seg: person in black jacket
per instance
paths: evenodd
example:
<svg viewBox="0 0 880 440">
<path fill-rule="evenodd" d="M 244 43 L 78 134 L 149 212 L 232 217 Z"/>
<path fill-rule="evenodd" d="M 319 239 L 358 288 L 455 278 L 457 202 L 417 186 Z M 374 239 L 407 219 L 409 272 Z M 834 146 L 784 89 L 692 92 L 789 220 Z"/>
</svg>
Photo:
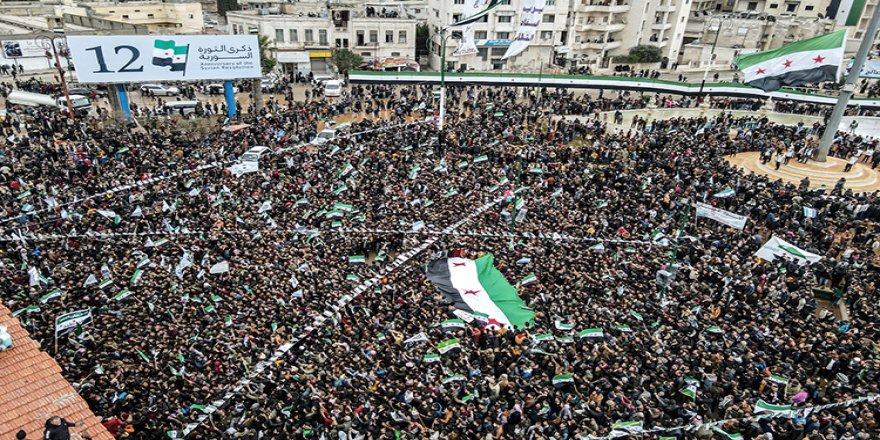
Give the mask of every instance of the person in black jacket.
<svg viewBox="0 0 880 440">
<path fill-rule="evenodd" d="M 69 422 L 58 416 L 54 416 L 45 421 L 45 429 L 43 437 L 44 440 L 69 440 L 72 438 L 83 438 L 78 434 L 70 434 L 69 427 L 78 426 L 76 427 L 84 426 L 85 422 L 75 423 Z"/>
</svg>

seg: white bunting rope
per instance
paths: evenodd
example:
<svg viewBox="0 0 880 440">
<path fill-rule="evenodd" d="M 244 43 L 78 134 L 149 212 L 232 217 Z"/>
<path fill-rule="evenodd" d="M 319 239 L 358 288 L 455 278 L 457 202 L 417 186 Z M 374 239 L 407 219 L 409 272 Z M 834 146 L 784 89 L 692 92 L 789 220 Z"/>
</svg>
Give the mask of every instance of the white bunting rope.
<svg viewBox="0 0 880 440">
<path fill-rule="evenodd" d="M 660 427 L 643 430 L 635 430 L 632 432 L 625 432 L 613 433 L 607 436 L 590 436 L 590 435 L 579 437 L 584 440 L 602 440 L 638 436 L 645 434 L 676 431 L 694 432 L 702 428 L 709 428 L 731 422 L 748 422 L 771 418 L 778 418 L 784 415 L 768 413 L 761 413 L 761 414 L 740 418 L 727 419 L 704 423 L 683 425 L 672 427 Z M 875 403 L 880 399 L 880 395 L 873 395 L 830 404 L 793 409 L 789 413 L 793 415 L 798 414 L 805 418 L 811 414 L 819 411 L 841 407 L 846 407 L 863 402 L 868 403 Z"/>
<path fill-rule="evenodd" d="M 396 270 L 413 257 L 431 246 L 437 241 L 439 237 L 435 236 L 429 238 L 416 247 L 400 255 L 392 262 L 373 277 L 353 288 L 351 295 L 345 294 L 332 304 L 322 313 L 315 316 L 312 325 L 304 327 L 304 332 L 294 336 L 291 340 L 277 348 L 269 358 L 256 364 L 249 374 L 237 382 L 235 386 L 220 399 L 214 401 L 204 409 L 203 413 L 197 417 L 197 421 L 189 424 L 183 429 L 182 436 L 172 438 L 185 438 L 207 420 L 210 415 L 227 404 L 234 397 L 238 394 L 270 365 L 289 352 L 291 348 L 308 337 L 318 328 L 328 321 L 328 317 L 334 314 L 373 285 L 380 283 L 381 279 Z M 444 229 L 443 232 L 450 233 L 492 207 L 495 202 L 488 202 L 469 215 Z"/>
</svg>

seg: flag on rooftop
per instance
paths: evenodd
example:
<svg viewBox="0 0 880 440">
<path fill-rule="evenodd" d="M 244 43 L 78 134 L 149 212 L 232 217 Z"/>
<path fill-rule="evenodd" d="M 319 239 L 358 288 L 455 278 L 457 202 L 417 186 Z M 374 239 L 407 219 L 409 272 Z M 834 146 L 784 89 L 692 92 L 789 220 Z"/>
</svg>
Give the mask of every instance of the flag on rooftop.
<svg viewBox="0 0 880 440">
<path fill-rule="evenodd" d="M 846 29 L 841 30 L 786 45 L 779 48 L 736 57 L 735 64 L 744 74 L 744 82 L 767 92 L 775 91 L 784 86 L 797 86 L 828 81 L 837 81 L 840 74 L 846 40 Z"/>
</svg>

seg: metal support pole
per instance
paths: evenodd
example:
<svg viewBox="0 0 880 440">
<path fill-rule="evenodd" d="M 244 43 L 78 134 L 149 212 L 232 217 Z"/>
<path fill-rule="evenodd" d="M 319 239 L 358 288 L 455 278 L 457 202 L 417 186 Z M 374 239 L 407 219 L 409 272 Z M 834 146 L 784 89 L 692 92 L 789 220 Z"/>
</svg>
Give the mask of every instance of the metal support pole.
<svg viewBox="0 0 880 440">
<path fill-rule="evenodd" d="M 234 119 L 237 114 L 237 108 L 235 100 L 235 96 L 233 82 L 228 80 L 224 82 L 224 92 L 226 100 L 227 106 L 227 115 L 230 120 Z"/>
<path fill-rule="evenodd" d="M 726 20 L 724 17 L 719 23 L 718 27 L 716 31 L 714 40 L 711 48 L 709 60 L 706 65 L 704 69 L 704 74 L 701 83 L 699 91 L 698 96 L 702 96 L 705 84 L 707 80 L 708 75 L 710 66 L 714 59 L 714 55 L 720 33 L 721 27 Z"/>
<path fill-rule="evenodd" d="M 445 127 L 446 97 L 445 75 L 446 67 L 446 28 L 441 27 L 440 31 L 441 47 L 441 58 L 440 67 L 441 71 L 440 80 L 440 97 L 438 123 L 438 128 L 440 133 L 439 144 L 441 151 L 443 151 L 445 144 Z"/>
<path fill-rule="evenodd" d="M 131 121 L 133 118 L 128 97 L 124 85 L 120 84 L 115 84 L 115 89 L 118 101 L 119 107 L 123 117 L 127 121 Z"/>
<path fill-rule="evenodd" d="M 868 54 L 873 45 L 874 39 L 880 25 L 880 5 L 876 5 L 867 29 L 864 35 L 851 68 L 844 84 L 840 92 L 838 100 L 827 123 L 818 149 L 814 160 L 818 162 L 825 162 L 831 145 L 836 135 L 843 115 L 846 109 L 849 100 L 854 93 L 855 85 Z"/>
<path fill-rule="evenodd" d="M 55 38 L 44 36 L 39 38 L 44 41 L 44 48 L 51 50 L 55 63 L 55 67 L 58 73 L 66 101 L 69 114 L 68 115 L 71 120 L 75 119 L 74 109 L 71 101 L 67 84 L 63 70 L 61 66 L 56 45 Z"/>
</svg>

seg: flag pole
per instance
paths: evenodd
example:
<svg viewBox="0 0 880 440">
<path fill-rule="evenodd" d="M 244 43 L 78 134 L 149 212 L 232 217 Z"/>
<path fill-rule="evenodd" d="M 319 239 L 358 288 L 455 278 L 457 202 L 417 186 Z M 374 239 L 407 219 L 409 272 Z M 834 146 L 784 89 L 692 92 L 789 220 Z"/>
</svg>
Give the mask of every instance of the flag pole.
<svg viewBox="0 0 880 440">
<path fill-rule="evenodd" d="M 818 149 L 814 160 L 818 162 L 825 162 L 831 145 L 837 134 L 838 129 L 849 100 L 854 93 L 856 83 L 867 56 L 873 44 L 875 36 L 880 26 L 880 7 L 875 7 L 873 14 L 863 37 L 855 58 L 845 82 L 840 92 L 837 102 L 827 123 Z"/>
</svg>

